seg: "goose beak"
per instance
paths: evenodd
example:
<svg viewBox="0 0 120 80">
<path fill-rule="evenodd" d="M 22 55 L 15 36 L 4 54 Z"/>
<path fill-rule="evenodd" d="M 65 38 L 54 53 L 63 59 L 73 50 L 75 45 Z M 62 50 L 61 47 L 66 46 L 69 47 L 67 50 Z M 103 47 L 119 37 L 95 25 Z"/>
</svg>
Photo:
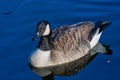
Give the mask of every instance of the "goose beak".
<svg viewBox="0 0 120 80">
<path fill-rule="evenodd" d="M 39 32 L 37 32 L 32 39 L 32 41 L 34 41 L 40 36 Z"/>
</svg>

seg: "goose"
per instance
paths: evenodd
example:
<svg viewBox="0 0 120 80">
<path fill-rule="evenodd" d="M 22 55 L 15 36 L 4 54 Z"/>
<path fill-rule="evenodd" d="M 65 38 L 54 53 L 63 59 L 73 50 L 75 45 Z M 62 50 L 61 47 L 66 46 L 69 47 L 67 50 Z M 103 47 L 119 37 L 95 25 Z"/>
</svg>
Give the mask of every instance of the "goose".
<svg viewBox="0 0 120 80">
<path fill-rule="evenodd" d="M 110 26 L 111 22 L 107 21 L 98 21 L 95 23 L 91 21 L 80 22 L 72 25 L 65 25 L 53 30 L 52 30 L 49 22 L 44 20 L 41 20 L 37 25 L 36 31 L 34 36 L 32 39 L 33 41 L 40 37 L 41 37 L 39 42 L 35 49 L 32 52 L 30 56 L 29 63 L 30 68 L 44 80 L 54 80 L 54 75 L 65 76 L 69 76 L 74 75 L 80 71 L 82 69 L 90 62 L 95 58 L 98 53 L 103 53 L 107 55 L 111 55 L 112 54 L 112 50 L 110 49 L 108 45 L 104 45 L 99 42 L 100 37 L 104 30 L 109 26 Z"/>
</svg>

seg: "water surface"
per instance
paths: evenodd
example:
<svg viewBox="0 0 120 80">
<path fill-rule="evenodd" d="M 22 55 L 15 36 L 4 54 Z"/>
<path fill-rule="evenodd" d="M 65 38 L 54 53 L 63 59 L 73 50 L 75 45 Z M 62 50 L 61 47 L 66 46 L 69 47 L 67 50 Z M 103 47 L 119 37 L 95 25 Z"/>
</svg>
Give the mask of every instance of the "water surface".
<svg viewBox="0 0 120 80">
<path fill-rule="evenodd" d="M 103 54 L 99 54 L 91 63 L 80 72 L 77 74 L 73 76 L 69 77 L 65 77 L 55 76 L 56 80 L 119 80 L 120 78 L 119 76 L 120 72 L 120 52 L 119 54 L 120 46 L 119 48 L 120 40 L 120 36 L 119 38 L 120 33 L 119 22 L 120 24 L 119 18 L 120 20 L 120 1 L 118 0 L 75 0 L 77 1 L 69 0 L 51 0 L 53 1 L 47 0 L 43 0 L 45 1 L 39 0 L 11 0 L 13 1 L 5 0 L 1 0 L 0 3 L 0 80 L 40 80 L 40 77 L 35 74 L 29 69 L 28 64 L 28 57 L 30 53 L 37 43 L 37 40 L 36 42 L 32 42 L 31 38 L 33 37 L 35 31 L 36 25 L 40 20 L 48 20 L 51 24 L 52 29 L 56 28 L 62 25 L 76 23 L 82 21 L 92 21 L 96 22 L 98 20 L 108 20 L 112 22 L 112 25 L 106 30 L 105 31 L 100 40 L 103 43 L 110 44 L 112 49 L 114 53 L 112 56 L 108 56 Z"/>
</svg>

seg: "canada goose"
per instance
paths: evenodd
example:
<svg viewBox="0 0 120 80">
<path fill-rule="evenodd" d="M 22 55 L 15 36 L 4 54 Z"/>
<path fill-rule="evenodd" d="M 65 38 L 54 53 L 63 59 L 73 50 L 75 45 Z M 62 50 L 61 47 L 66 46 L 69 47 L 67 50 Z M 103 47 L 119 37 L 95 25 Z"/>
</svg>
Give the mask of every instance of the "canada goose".
<svg viewBox="0 0 120 80">
<path fill-rule="evenodd" d="M 108 55 L 112 54 L 112 52 L 109 48 L 109 46 L 103 45 L 99 43 L 99 40 L 102 33 L 104 29 L 108 27 L 111 23 L 112 22 L 106 21 L 97 21 L 94 25 L 94 23 L 89 21 L 77 23 L 78 24 L 68 25 L 62 26 L 54 30 L 51 30 L 50 24 L 46 21 L 40 21 L 37 26 L 36 33 L 33 39 L 34 41 L 37 37 L 41 37 L 40 41 L 35 50 L 33 50 L 32 54 L 30 57 L 30 68 L 36 73 L 40 76 L 41 76 L 43 80 L 54 80 L 54 75 L 69 76 L 74 74 L 78 72 L 85 66 L 96 56 L 98 52 L 108 54 Z"/>
</svg>

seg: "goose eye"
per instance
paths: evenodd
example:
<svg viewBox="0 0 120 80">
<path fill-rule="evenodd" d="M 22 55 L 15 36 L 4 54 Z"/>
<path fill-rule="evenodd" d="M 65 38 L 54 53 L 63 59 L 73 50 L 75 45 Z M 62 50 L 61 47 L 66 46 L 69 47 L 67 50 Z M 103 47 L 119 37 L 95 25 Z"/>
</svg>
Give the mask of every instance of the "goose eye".
<svg viewBox="0 0 120 80">
<path fill-rule="evenodd" d="M 38 27 L 37 32 L 41 32 L 42 28 L 40 27 Z"/>
</svg>

